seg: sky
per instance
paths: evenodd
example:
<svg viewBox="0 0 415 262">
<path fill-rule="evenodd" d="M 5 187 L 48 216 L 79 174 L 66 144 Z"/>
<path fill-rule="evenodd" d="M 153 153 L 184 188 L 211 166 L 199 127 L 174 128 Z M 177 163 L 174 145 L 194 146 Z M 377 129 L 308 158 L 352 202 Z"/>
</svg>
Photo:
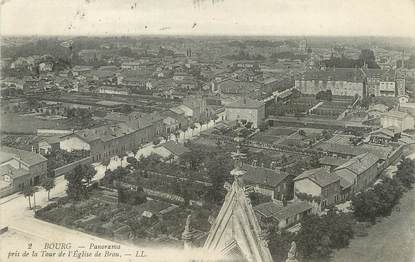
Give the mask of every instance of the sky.
<svg viewBox="0 0 415 262">
<path fill-rule="evenodd" d="M 167 35 L 289 35 L 309 36 L 313 35 L 326 36 L 388 36 L 415 37 L 415 0 L 29 0 L 1 0 L 0 34 L 5 35 L 152 35 L 156 34 Z"/>
</svg>

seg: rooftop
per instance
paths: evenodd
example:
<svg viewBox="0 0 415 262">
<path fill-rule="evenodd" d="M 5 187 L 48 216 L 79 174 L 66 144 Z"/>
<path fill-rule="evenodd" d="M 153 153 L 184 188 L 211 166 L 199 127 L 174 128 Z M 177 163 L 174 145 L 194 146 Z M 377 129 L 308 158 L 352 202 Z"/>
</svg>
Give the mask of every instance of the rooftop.
<svg viewBox="0 0 415 262">
<path fill-rule="evenodd" d="M 331 173 L 325 168 L 315 168 L 317 169 L 313 169 L 305 171 L 294 179 L 294 181 L 298 181 L 307 178 L 309 179 L 321 187 L 324 187 L 340 180 L 339 176 L 334 175 Z"/>
<path fill-rule="evenodd" d="M 254 207 L 254 210 L 262 215 L 266 217 L 271 217 L 279 221 L 285 220 L 285 219 L 294 217 L 296 215 L 312 209 L 312 206 L 308 203 L 304 201 L 298 201 L 300 202 L 295 202 L 288 205 L 284 207 L 273 202 L 269 202 L 260 204 Z"/>
<path fill-rule="evenodd" d="M 347 169 L 349 170 L 357 175 L 361 174 L 374 165 L 378 162 L 379 158 L 375 155 L 371 153 L 365 153 L 354 157 L 334 170 Z"/>
<path fill-rule="evenodd" d="M 18 149 L 10 147 L 5 146 L 1 146 L 0 153 L 0 162 L 5 162 L 11 159 L 12 157 L 20 160 L 30 166 L 36 165 L 43 162 L 47 161 L 47 159 L 41 155 L 28 151 Z"/>
<path fill-rule="evenodd" d="M 279 185 L 285 178 L 289 176 L 289 173 L 284 172 L 277 170 L 269 169 L 271 168 L 258 167 L 246 164 L 244 164 L 243 167 L 247 172 L 242 179 L 249 184 L 257 184 L 264 185 L 270 187 L 275 187 Z"/>
<path fill-rule="evenodd" d="M 362 82 L 364 79 L 364 75 L 362 71 L 360 69 L 356 68 L 330 68 L 332 69 L 322 70 L 314 70 L 308 71 L 303 74 L 304 80 L 312 80 L 333 81 L 337 81 L 358 82 Z"/>
<path fill-rule="evenodd" d="M 17 178 L 18 177 L 24 176 L 29 174 L 29 171 L 23 168 L 21 168 L 17 169 L 12 166 L 8 164 L 6 165 L 0 166 L 0 175 L 8 175 L 13 179 Z"/>
<path fill-rule="evenodd" d="M 406 117 L 411 116 L 408 113 L 397 111 L 392 110 L 388 112 L 382 114 L 383 117 L 395 118 L 400 120 L 404 120 Z"/>
<path fill-rule="evenodd" d="M 179 143 L 177 143 L 174 141 L 169 141 L 167 142 L 159 145 L 156 147 L 163 147 L 169 151 L 174 155 L 178 156 L 182 156 L 183 154 L 191 152 L 188 148 Z"/>
<path fill-rule="evenodd" d="M 236 101 L 229 104 L 225 105 L 225 108 L 248 108 L 257 109 L 265 105 L 264 104 L 264 103 L 251 99 L 247 97 L 243 97 L 241 98 L 240 98 Z"/>
<path fill-rule="evenodd" d="M 88 142 L 91 142 L 99 139 L 105 142 L 133 133 L 136 130 L 123 123 L 117 123 L 119 124 L 112 125 L 108 125 L 95 128 L 91 129 L 85 129 L 77 131 L 74 133 L 82 139 Z"/>
</svg>

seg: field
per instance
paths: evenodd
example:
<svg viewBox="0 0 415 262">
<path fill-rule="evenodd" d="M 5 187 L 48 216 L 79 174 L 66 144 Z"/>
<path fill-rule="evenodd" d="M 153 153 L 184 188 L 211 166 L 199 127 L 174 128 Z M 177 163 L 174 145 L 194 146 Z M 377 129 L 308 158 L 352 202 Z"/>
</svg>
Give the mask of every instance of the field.
<svg viewBox="0 0 415 262">
<path fill-rule="evenodd" d="M 297 131 L 296 130 L 295 128 L 270 128 L 262 132 L 260 132 L 253 137 L 254 140 L 265 143 L 273 144 L 278 142 L 279 140 L 288 136 Z"/>
<path fill-rule="evenodd" d="M 2 114 L 0 125 L 1 132 L 12 133 L 30 134 L 34 134 L 38 128 L 55 129 L 70 129 L 73 127 L 68 120 L 45 120 L 36 118 L 32 116 L 25 116 L 19 115 L 12 113 L 8 113 L 6 114 Z"/>
</svg>

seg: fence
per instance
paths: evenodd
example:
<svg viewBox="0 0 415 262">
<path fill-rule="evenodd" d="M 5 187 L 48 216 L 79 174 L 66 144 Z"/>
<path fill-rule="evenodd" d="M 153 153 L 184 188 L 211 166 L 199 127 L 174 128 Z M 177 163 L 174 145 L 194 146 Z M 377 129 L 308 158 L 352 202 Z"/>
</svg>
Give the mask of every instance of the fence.
<svg viewBox="0 0 415 262">
<path fill-rule="evenodd" d="M 183 197 L 174 194 L 162 192 L 160 191 L 147 188 L 143 188 L 143 190 L 148 196 L 157 198 L 169 201 L 178 204 L 183 204 L 185 201 Z M 197 206 L 202 207 L 203 205 L 203 201 L 189 200 L 189 205 L 192 206 Z M 125 187 L 137 190 L 137 186 L 123 182 L 120 182 L 120 186 L 121 185 Z"/>
<path fill-rule="evenodd" d="M 18 191 L 15 187 L 11 186 L 6 186 L 8 187 L 5 187 L 1 189 L 0 190 L 0 197 L 4 197 L 12 194 Z"/>
<path fill-rule="evenodd" d="M 72 172 L 73 169 L 80 165 L 87 165 L 92 164 L 92 157 L 87 157 L 71 163 L 55 169 L 54 170 L 55 177 L 61 176 L 66 174 Z"/>
<path fill-rule="evenodd" d="M 37 134 L 39 135 L 50 134 L 63 135 L 70 134 L 74 131 L 71 130 L 59 129 L 37 129 Z"/>
</svg>

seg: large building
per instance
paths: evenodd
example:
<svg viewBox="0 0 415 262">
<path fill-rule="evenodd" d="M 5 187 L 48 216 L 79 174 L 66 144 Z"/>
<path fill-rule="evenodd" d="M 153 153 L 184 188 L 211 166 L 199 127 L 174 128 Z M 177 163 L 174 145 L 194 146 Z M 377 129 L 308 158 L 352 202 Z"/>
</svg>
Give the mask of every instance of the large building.
<svg viewBox="0 0 415 262">
<path fill-rule="evenodd" d="M 99 162 L 120 154 L 137 149 L 139 145 L 150 142 L 156 137 L 164 135 L 165 129 L 162 118 L 154 114 L 136 114 L 134 112 L 128 116 L 129 121 L 99 127 L 90 129 L 85 129 L 77 131 L 62 138 L 60 142 L 60 148 L 68 151 L 77 150 L 89 150 L 93 161 Z"/>
<path fill-rule="evenodd" d="M 378 165 L 380 159 L 375 155 L 371 153 L 364 153 L 353 158 L 348 161 L 335 169 L 334 174 L 340 177 L 340 184 L 342 188 L 342 200 L 348 199 L 351 195 L 360 191 L 366 188 L 373 183 L 378 176 L 380 168 Z"/>
<path fill-rule="evenodd" d="M 320 202 L 320 208 L 323 209 L 327 207 L 335 204 L 339 202 L 341 198 L 340 178 L 336 175 L 332 175 L 326 168 L 318 168 L 305 171 L 294 179 L 294 193 L 296 198 L 303 200 L 308 196 L 317 198 L 319 198 Z"/>
<path fill-rule="evenodd" d="M 396 86 L 394 74 L 391 70 L 373 69 L 365 69 L 363 71 L 366 77 L 367 81 L 367 90 L 369 96 L 390 96 L 394 97 L 396 94 Z"/>
<path fill-rule="evenodd" d="M 244 177 L 244 181 L 247 186 L 251 186 L 255 192 L 265 195 L 270 196 L 274 200 L 280 200 L 278 201 L 293 199 L 293 177 L 289 173 L 278 170 L 268 168 L 249 165 L 244 165 L 243 167 L 247 172 Z"/>
<path fill-rule="evenodd" d="M 388 111 L 390 112 L 383 113 L 381 116 L 381 124 L 383 128 L 395 127 L 396 128 L 401 131 L 403 131 L 409 129 L 414 129 L 414 117 L 413 117 L 409 114 L 405 112 L 395 111 Z"/>
<path fill-rule="evenodd" d="M 295 80 L 295 88 L 304 94 L 309 94 L 314 95 L 322 91 L 330 90 L 333 95 L 344 96 L 353 96 L 357 95 L 361 97 L 366 96 L 365 87 L 365 79 L 362 70 L 357 68 L 331 68 L 324 70 L 314 70 L 306 71 L 302 76 Z"/>
<path fill-rule="evenodd" d="M 229 121 L 240 121 L 244 120 L 248 122 L 252 122 L 252 127 L 257 128 L 264 121 L 265 117 L 265 103 L 261 102 L 245 97 L 243 97 L 238 100 L 225 106 L 225 119 Z"/>
<path fill-rule="evenodd" d="M 47 172 L 47 159 L 41 155 L 33 152 L 21 150 L 5 146 L 2 146 L 0 150 L 0 197 L 6 195 L 22 190 L 27 185 L 39 185 L 43 176 L 46 176 Z"/>
</svg>

